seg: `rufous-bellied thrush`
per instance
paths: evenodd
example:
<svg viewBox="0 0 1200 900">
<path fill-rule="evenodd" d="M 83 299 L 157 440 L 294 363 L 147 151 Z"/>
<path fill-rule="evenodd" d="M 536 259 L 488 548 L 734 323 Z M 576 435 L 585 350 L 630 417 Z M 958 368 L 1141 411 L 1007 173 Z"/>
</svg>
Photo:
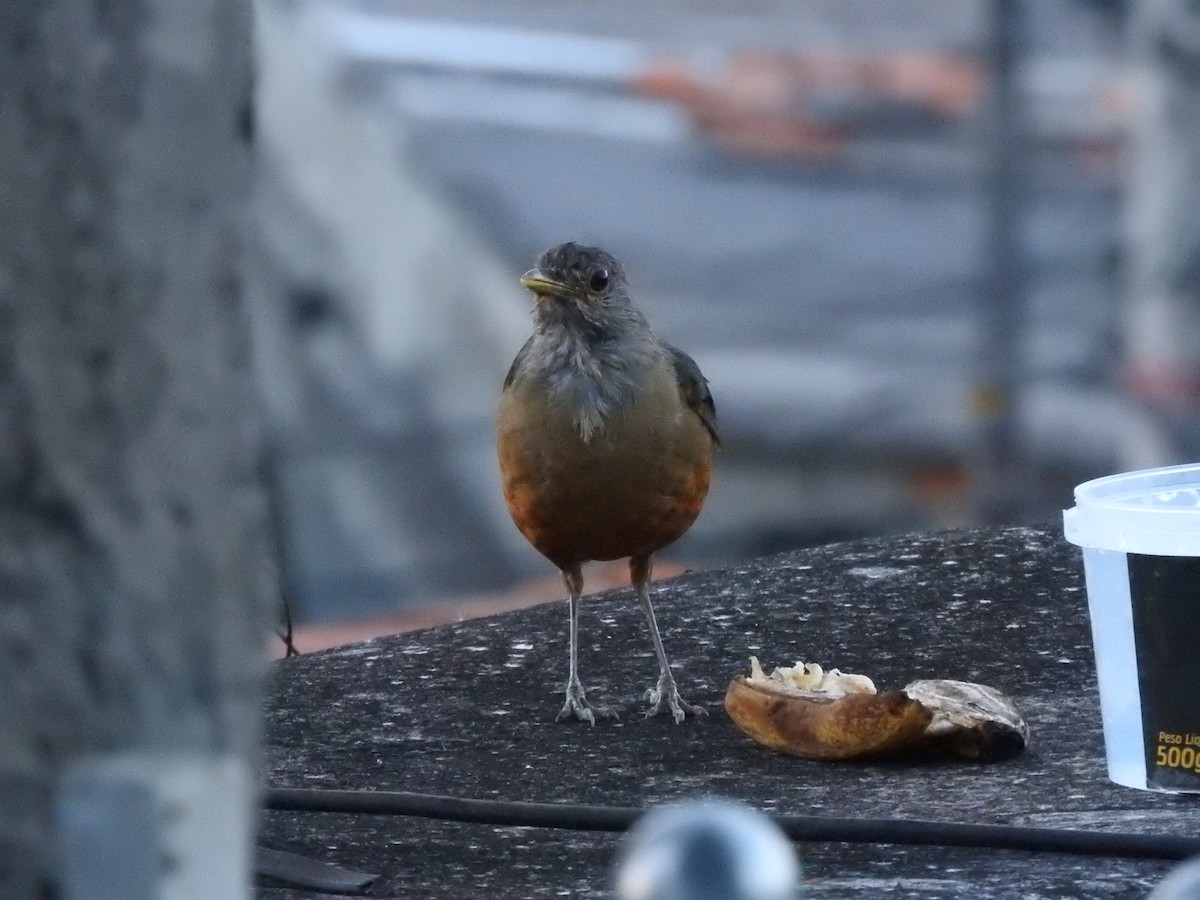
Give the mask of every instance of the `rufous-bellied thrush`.
<svg viewBox="0 0 1200 900">
<path fill-rule="evenodd" d="M 679 538 L 696 520 L 709 489 L 713 455 L 719 443 L 713 401 L 703 374 L 692 358 L 658 338 L 629 296 L 625 271 L 617 259 L 600 249 L 566 243 L 547 250 L 520 282 L 535 295 L 534 331 L 515 358 L 505 380 L 496 423 L 498 453 L 505 499 L 516 526 L 535 548 L 561 570 L 569 595 L 569 675 L 560 720 L 571 716 L 595 724 L 595 715 L 614 716 L 610 709 L 589 704 L 578 676 L 578 619 L 585 561 L 629 558 L 631 580 L 647 619 L 660 671 L 656 687 L 648 691 L 648 717 L 669 710 L 676 722 L 705 711 L 682 700 L 670 669 L 648 591 L 652 554 Z"/>
</svg>

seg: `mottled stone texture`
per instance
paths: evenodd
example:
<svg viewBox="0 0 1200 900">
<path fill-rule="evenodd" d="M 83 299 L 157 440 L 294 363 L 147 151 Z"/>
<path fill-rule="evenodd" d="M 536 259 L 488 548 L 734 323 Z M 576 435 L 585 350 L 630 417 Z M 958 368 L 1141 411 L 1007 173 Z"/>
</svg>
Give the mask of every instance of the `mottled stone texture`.
<svg viewBox="0 0 1200 900">
<path fill-rule="evenodd" d="M 775 813 L 914 819 L 1188 835 L 1196 832 L 1196 798 L 1130 790 L 1107 781 L 1081 559 L 1056 524 L 1048 528 L 992 529 L 864 540 L 816 548 L 663 581 L 653 595 L 681 691 L 710 715 L 675 726 L 668 717 L 645 720 L 641 693 L 657 674 L 641 611 L 628 588 L 585 598 L 581 615 L 581 676 L 593 702 L 615 705 L 621 721 L 554 723 L 567 673 L 565 602 L 367 642 L 282 662 L 268 703 L 267 750 L 273 786 L 417 791 L 492 799 L 639 807 L 714 793 Z M 871 675 L 882 688 L 899 688 L 912 679 L 941 677 L 983 682 L 1011 695 L 1033 732 L 1027 752 L 995 766 L 956 761 L 822 763 L 784 756 L 759 747 L 736 728 L 721 706 L 730 679 L 748 670 L 751 652 L 768 668 L 802 659 Z M 263 843 L 380 875 L 371 897 L 609 898 L 619 834 L 491 826 L 401 817 L 273 812 L 264 820 Z M 811 842 L 800 845 L 806 900 L 886 897 L 913 900 L 1060 900 L 1067 897 L 1141 900 L 1172 866 L 1169 862 L 981 849 Z M 317 900 L 326 894 L 262 885 L 260 900 Z"/>
<path fill-rule="evenodd" d="M 185 748 L 250 755 L 259 735 L 258 698 L 264 615 L 275 592 L 258 471 L 258 439 L 244 323 L 240 312 L 237 244 L 250 167 L 242 120 L 250 79 L 248 9 L 236 0 L 34 0 L 4 3 L 0 26 L 0 798 L 0 897 L 30 894 L 48 850 L 48 806 L 58 772 L 74 758 L 94 751 Z"/>
</svg>

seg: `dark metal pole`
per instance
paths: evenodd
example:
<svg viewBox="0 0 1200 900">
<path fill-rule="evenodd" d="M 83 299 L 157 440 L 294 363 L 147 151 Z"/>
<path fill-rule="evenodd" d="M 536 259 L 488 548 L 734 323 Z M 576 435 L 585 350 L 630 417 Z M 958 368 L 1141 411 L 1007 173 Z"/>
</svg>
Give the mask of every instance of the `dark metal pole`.
<svg viewBox="0 0 1200 900">
<path fill-rule="evenodd" d="M 1026 150 L 1017 80 L 1021 15 L 1020 0 L 991 0 L 988 58 L 992 87 L 984 151 L 987 163 L 984 196 L 987 212 L 984 272 L 986 276 L 979 295 L 980 344 L 972 403 L 978 426 L 978 453 L 975 461 L 976 509 L 979 520 L 995 524 L 1012 521 L 1022 507 L 1020 454 L 1015 407 L 1021 378 L 1020 339 L 1025 317 L 1025 266 L 1021 230 L 1025 181 Z"/>
</svg>

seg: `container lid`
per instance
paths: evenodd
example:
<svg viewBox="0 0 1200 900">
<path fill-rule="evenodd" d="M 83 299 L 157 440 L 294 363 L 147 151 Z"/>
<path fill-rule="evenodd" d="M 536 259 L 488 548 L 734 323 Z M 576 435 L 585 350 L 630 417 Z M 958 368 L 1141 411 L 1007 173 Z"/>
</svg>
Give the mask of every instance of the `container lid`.
<svg viewBox="0 0 1200 900">
<path fill-rule="evenodd" d="M 1067 540 L 1080 546 L 1144 554 L 1174 556 L 1200 556 L 1200 463 L 1129 472 L 1100 478 L 1080 484 L 1074 491 L 1076 506 L 1064 512 L 1064 530 Z"/>
</svg>

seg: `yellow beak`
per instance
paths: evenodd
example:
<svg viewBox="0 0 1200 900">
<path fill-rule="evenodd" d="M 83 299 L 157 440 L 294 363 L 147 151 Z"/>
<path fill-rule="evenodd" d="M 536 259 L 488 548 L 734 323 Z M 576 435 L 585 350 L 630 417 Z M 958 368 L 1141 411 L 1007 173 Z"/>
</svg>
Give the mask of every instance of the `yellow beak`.
<svg viewBox="0 0 1200 900">
<path fill-rule="evenodd" d="M 540 269 L 534 267 L 522 275 L 520 281 L 522 286 L 530 290 L 535 294 L 541 296 L 546 295 L 559 296 L 567 294 L 567 286 L 562 282 L 546 277 Z"/>
</svg>

